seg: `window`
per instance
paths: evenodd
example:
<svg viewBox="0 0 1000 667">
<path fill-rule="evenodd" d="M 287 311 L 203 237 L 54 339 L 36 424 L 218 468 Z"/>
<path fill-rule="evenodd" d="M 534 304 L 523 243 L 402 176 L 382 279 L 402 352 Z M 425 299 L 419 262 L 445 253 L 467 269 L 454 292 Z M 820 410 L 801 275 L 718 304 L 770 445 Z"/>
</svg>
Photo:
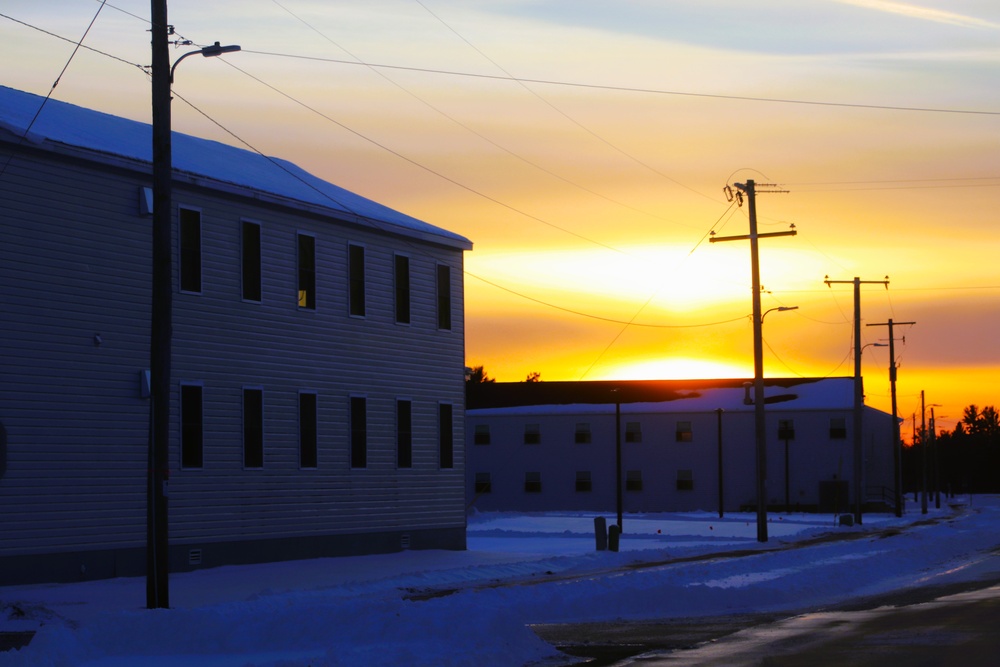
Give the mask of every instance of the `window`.
<svg viewBox="0 0 1000 667">
<path fill-rule="evenodd" d="M 203 387 L 199 385 L 181 385 L 180 389 L 181 399 L 180 413 L 181 427 L 181 468 L 203 468 L 203 406 L 202 401 Z"/>
<path fill-rule="evenodd" d="M 641 422 L 626 422 L 625 437 L 625 442 L 634 443 L 638 443 L 642 442 L 642 437 Z"/>
<path fill-rule="evenodd" d="M 412 468 L 412 402 L 408 400 L 397 400 L 396 405 L 396 433 L 397 455 L 397 468 Z"/>
<path fill-rule="evenodd" d="M 348 245 L 349 300 L 349 315 L 362 317 L 366 315 L 365 286 L 365 248 L 357 245 Z"/>
<path fill-rule="evenodd" d="M 830 421 L 829 437 L 832 439 L 846 439 L 847 435 L 846 423 L 846 419 L 842 417 L 832 417 Z"/>
<path fill-rule="evenodd" d="M 587 444 L 591 442 L 591 428 L 589 423 L 576 423 L 575 438 L 574 440 L 576 444 Z"/>
<path fill-rule="evenodd" d="M 303 234 L 298 234 L 298 307 L 312 310 L 316 309 L 316 270 L 315 237 Z"/>
<path fill-rule="evenodd" d="M 487 445 L 491 444 L 491 439 L 490 426 L 487 424 L 477 424 L 474 428 L 474 444 L 479 445 Z"/>
<path fill-rule="evenodd" d="M 243 442 L 244 468 L 263 468 L 263 391 L 258 388 L 243 388 Z"/>
<path fill-rule="evenodd" d="M 262 301 L 261 276 L 261 226 L 255 222 L 242 221 L 242 299 L 257 302 Z"/>
<path fill-rule="evenodd" d="M 692 423 L 689 421 L 678 421 L 676 427 L 676 442 L 690 442 L 693 440 Z"/>
<path fill-rule="evenodd" d="M 592 492 L 592 486 L 591 471 L 577 471 L 576 474 L 575 488 L 576 492 Z"/>
<path fill-rule="evenodd" d="M 318 464 L 318 451 L 317 443 L 318 439 L 317 414 L 317 394 L 304 392 L 299 394 L 299 438 L 300 468 L 316 468 Z"/>
<path fill-rule="evenodd" d="M 453 468 L 454 464 L 454 441 L 453 406 L 450 404 L 443 403 L 439 405 L 439 436 L 440 440 L 439 447 L 440 468 L 445 469 Z"/>
<path fill-rule="evenodd" d="M 351 468 L 367 468 L 367 399 L 363 397 L 350 397 L 351 463 Z"/>
<path fill-rule="evenodd" d="M 451 297 L 451 273 L 450 266 L 446 265 L 437 265 L 437 308 L 438 330 L 451 330 L 452 326 Z"/>
<path fill-rule="evenodd" d="M 410 277 L 409 258 L 401 255 L 396 255 L 394 259 L 395 307 L 395 322 L 402 324 L 410 324 Z"/>
<path fill-rule="evenodd" d="M 795 438 L 794 424 L 793 420 L 778 420 L 778 440 L 791 440 Z"/>
<path fill-rule="evenodd" d="M 642 474 L 642 470 L 630 470 L 626 472 L 626 482 L 625 487 L 626 491 L 642 491 L 643 487 Z"/>
<path fill-rule="evenodd" d="M 484 494 L 491 493 L 492 489 L 491 478 L 491 472 L 477 472 L 475 475 L 475 481 L 474 490 L 475 494 Z"/>
<path fill-rule="evenodd" d="M 526 424 L 524 430 L 524 444 L 533 445 L 541 443 L 540 425 L 536 423 L 534 424 Z"/>
<path fill-rule="evenodd" d="M 676 490 L 681 491 L 690 491 L 694 489 L 693 478 L 693 470 L 677 470 Z"/>
<path fill-rule="evenodd" d="M 541 472 L 525 472 L 524 492 L 529 493 L 540 493 L 542 489 L 541 476 Z"/>
<path fill-rule="evenodd" d="M 180 271 L 180 290 L 186 292 L 200 293 L 202 289 L 202 278 L 201 215 L 200 211 L 180 207 L 179 211 Z"/>
</svg>

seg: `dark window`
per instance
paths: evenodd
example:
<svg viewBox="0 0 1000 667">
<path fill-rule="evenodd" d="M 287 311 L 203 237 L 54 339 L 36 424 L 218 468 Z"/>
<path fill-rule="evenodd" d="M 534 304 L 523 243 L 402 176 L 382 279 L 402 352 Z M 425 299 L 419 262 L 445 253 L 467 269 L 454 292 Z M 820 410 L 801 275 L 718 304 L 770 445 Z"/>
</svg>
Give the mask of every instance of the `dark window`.
<svg viewBox="0 0 1000 667">
<path fill-rule="evenodd" d="M 261 282 L 261 226 L 257 223 L 242 221 L 242 299 L 250 301 L 261 301 L 262 297 Z"/>
<path fill-rule="evenodd" d="M 180 290 L 187 292 L 195 292 L 200 293 L 202 289 L 202 271 L 201 220 L 201 213 L 195 210 L 180 208 L 179 213 L 180 243 Z"/>
<path fill-rule="evenodd" d="M 396 404 L 397 467 L 402 468 L 412 468 L 412 403 L 408 400 L 398 400 Z"/>
<path fill-rule="evenodd" d="M 443 330 L 450 330 L 452 326 L 451 285 L 451 271 L 449 265 L 437 265 L 437 307 L 438 329 Z"/>
<path fill-rule="evenodd" d="M 641 422 L 627 422 L 625 432 L 625 442 L 634 443 L 638 443 L 642 442 L 642 437 Z"/>
<path fill-rule="evenodd" d="M 693 440 L 692 423 L 689 421 L 678 421 L 676 428 L 676 442 L 690 442 Z"/>
<path fill-rule="evenodd" d="M 475 475 L 475 481 L 474 492 L 477 494 L 482 494 L 491 493 L 492 489 L 491 486 L 491 473 L 487 472 L 477 472 Z"/>
<path fill-rule="evenodd" d="M 526 472 L 525 475 L 524 489 L 526 493 L 540 493 L 542 489 L 541 476 L 541 472 Z"/>
<path fill-rule="evenodd" d="M 440 468 L 445 469 L 453 468 L 454 464 L 454 443 L 453 406 L 450 404 L 439 404 L 439 431 L 440 443 L 439 447 L 440 459 Z"/>
<path fill-rule="evenodd" d="M 367 399 L 363 397 L 351 397 L 350 402 L 351 455 L 351 468 L 367 468 Z"/>
<path fill-rule="evenodd" d="M 298 307 L 308 309 L 316 309 L 316 270 L 315 237 L 303 234 L 298 234 Z"/>
<path fill-rule="evenodd" d="M 791 440 L 795 438 L 794 420 L 779 420 L 778 425 L 778 440 Z"/>
<path fill-rule="evenodd" d="M 259 389 L 245 389 L 243 391 L 243 434 L 244 468 L 263 468 L 263 391 Z"/>
<path fill-rule="evenodd" d="M 690 491 L 694 489 L 693 476 L 693 470 L 678 470 L 677 474 L 676 487 L 677 491 Z"/>
<path fill-rule="evenodd" d="M 316 468 L 318 464 L 318 448 L 317 395 L 312 393 L 299 393 L 299 434 L 300 468 Z"/>
<path fill-rule="evenodd" d="M 395 305 L 395 322 L 403 324 L 410 324 L 410 275 L 409 258 L 405 256 L 396 255 L 394 259 Z"/>
<path fill-rule="evenodd" d="M 642 491 L 643 487 L 642 474 L 642 470 L 630 470 L 626 472 L 626 482 L 625 487 L 626 491 Z"/>
<path fill-rule="evenodd" d="M 491 444 L 491 439 L 490 426 L 487 424 L 477 424 L 474 428 L 474 444 L 479 445 L 487 445 Z"/>
<path fill-rule="evenodd" d="M 592 492 L 592 486 L 591 471 L 577 471 L 576 474 L 575 488 L 576 492 Z"/>
<path fill-rule="evenodd" d="M 576 444 L 587 444 L 591 442 L 592 437 L 591 432 L 591 428 L 589 423 L 577 423 L 576 426 L 574 439 Z"/>
<path fill-rule="evenodd" d="M 524 431 L 524 444 L 533 445 L 541 443 L 540 425 L 536 423 L 534 424 L 526 424 Z"/>
<path fill-rule="evenodd" d="M 846 419 L 842 417 L 835 417 L 830 419 L 830 424 L 829 437 L 832 439 L 846 439 L 847 435 L 846 423 Z"/>
<path fill-rule="evenodd" d="M 365 316 L 366 312 L 365 291 L 365 249 L 361 246 L 349 245 L 348 261 L 349 275 L 349 313 L 354 316 Z"/>
<path fill-rule="evenodd" d="M 182 385 L 180 389 L 181 399 L 180 413 L 181 425 L 181 468 L 203 468 L 203 411 L 202 400 L 203 388 L 198 385 Z"/>
</svg>

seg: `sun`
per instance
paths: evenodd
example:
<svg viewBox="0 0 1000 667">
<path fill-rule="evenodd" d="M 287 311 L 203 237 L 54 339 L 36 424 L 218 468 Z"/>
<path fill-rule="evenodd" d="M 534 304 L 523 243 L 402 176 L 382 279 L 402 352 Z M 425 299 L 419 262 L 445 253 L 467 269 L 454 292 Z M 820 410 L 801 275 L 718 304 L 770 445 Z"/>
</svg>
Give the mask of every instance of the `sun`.
<svg viewBox="0 0 1000 667">
<path fill-rule="evenodd" d="M 753 370 L 736 364 L 689 357 L 669 357 L 625 364 L 609 369 L 601 379 L 638 380 L 681 379 L 710 379 L 750 377 Z"/>
</svg>

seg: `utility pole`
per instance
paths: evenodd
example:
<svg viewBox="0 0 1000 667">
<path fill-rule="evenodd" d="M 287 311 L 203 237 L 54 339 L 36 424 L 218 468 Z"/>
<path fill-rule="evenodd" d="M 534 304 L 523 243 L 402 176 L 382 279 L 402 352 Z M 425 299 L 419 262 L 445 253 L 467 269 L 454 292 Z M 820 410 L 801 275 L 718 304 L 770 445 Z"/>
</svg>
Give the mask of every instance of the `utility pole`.
<svg viewBox="0 0 1000 667">
<path fill-rule="evenodd" d="M 897 399 L 896 388 L 897 370 L 894 349 L 894 325 L 913 325 L 917 322 L 895 322 L 891 319 L 884 323 L 870 323 L 866 326 L 887 326 L 889 335 L 889 348 L 890 355 L 889 374 L 891 395 L 892 417 L 892 429 L 895 485 L 894 498 L 896 508 L 895 513 L 898 518 L 902 516 L 901 462 L 899 423 L 897 416 Z"/>
<path fill-rule="evenodd" d="M 921 514 L 928 514 L 928 498 L 927 475 L 927 439 L 926 420 L 925 391 L 921 389 L 921 461 L 922 475 L 921 504 Z"/>
<path fill-rule="evenodd" d="M 759 542 L 768 542 L 766 504 L 766 429 L 764 405 L 762 319 L 761 307 L 758 242 L 759 238 L 797 235 L 794 228 L 788 231 L 758 234 L 755 197 L 757 192 L 754 180 L 748 179 L 745 184 L 737 183 L 735 197 L 741 206 L 744 192 L 748 203 L 750 231 L 749 235 L 721 237 L 711 236 L 710 243 L 728 241 L 749 240 L 751 249 L 752 292 L 754 352 L 754 394 L 755 416 L 756 469 L 757 507 L 757 538 Z M 731 202 L 734 195 L 728 185 L 724 188 Z M 783 192 L 778 190 L 768 190 L 764 192 Z"/>
<path fill-rule="evenodd" d="M 853 427 L 855 506 L 855 523 L 862 524 L 863 488 L 863 409 L 864 395 L 861 365 L 862 357 L 860 291 L 861 284 L 883 284 L 887 290 L 889 282 L 887 275 L 882 281 L 863 281 L 857 276 L 852 281 L 838 280 L 830 280 L 827 275 L 824 281 L 829 288 L 833 284 L 854 284 L 854 384 Z"/>
<path fill-rule="evenodd" d="M 150 355 L 150 417 L 147 486 L 147 608 L 169 608 L 168 554 L 167 482 L 170 406 L 170 381 L 172 318 L 171 193 L 172 177 L 171 118 L 171 72 L 169 38 L 172 30 L 168 23 L 166 0 L 151 0 L 152 157 L 153 161 L 152 287 Z"/>
</svg>

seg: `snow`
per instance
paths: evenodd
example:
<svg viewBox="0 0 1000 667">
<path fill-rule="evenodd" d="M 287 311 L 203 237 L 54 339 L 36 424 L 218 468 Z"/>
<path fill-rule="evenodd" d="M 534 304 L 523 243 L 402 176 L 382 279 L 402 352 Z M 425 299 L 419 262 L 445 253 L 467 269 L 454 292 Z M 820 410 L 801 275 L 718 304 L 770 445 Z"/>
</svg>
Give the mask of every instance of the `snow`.
<svg viewBox="0 0 1000 667">
<path fill-rule="evenodd" d="M 175 170 L 228 183 L 402 227 L 423 234 L 429 234 L 462 247 L 472 247 L 467 238 L 411 217 L 322 180 L 287 161 L 220 143 L 174 132 L 172 136 L 172 162 Z M 51 142 L 148 163 L 152 161 L 152 128 L 148 125 L 51 99 L 43 105 L 44 98 L 0 85 L 0 127 L 33 144 Z"/>
<path fill-rule="evenodd" d="M 780 410 L 849 410 L 853 408 L 853 378 L 825 378 L 820 380 L 800 382 L 790 387 L 775 385 L 765 386 L 765 399 L 780 400 Z M 721 387 L 692 390 L 675 399 L 667 401 L 622 403 L 620 407 L 623 414 L 641 414 L 661 412 L 713 412 L 720 408 L 727 412 L 753 412 L 753 405 L 745 403 L 746 390 L 742 388 Z M 615 411 L 615 403 L 598 404 L 547 404 L 510 407 L 469 409 L 465 412 L 470 416 L 480 416 L 572 414 L 609 414 Z"/>
<path fill-rule="evenodd" d="M 757 543 L 755 515 L 702 513 L 625 515 L 621 552 L 595 551 L 593 515 L 557 513 L 527 514 L 489 513 L 470 515 L 467 552 L 409 551 L 395 554 L 215 568 L 171 576 L 171 610 L 145 610 L 143 578 L 0 588 L 0 631 L 38 630 L 28 647 L 0 654 L 0 666 L 75 665 L 98 667 L 188 665 L 199 666 L 488 665 L 560 664 L 560 653 L 534 635 L 528 624 L 658 619 L 814 609 L 856 596 L 879 594 L 921 584 L 977 580 L 1000 569 L 992 555 L 1000 522 L 1000 498 L 962 498 L 924 515 L 912 506 L 902 518 L 881 514 L 865 514 L 864 526 L 839 526 L 831 515 L 769 514 L 769 543 Z"/>
</svg>

